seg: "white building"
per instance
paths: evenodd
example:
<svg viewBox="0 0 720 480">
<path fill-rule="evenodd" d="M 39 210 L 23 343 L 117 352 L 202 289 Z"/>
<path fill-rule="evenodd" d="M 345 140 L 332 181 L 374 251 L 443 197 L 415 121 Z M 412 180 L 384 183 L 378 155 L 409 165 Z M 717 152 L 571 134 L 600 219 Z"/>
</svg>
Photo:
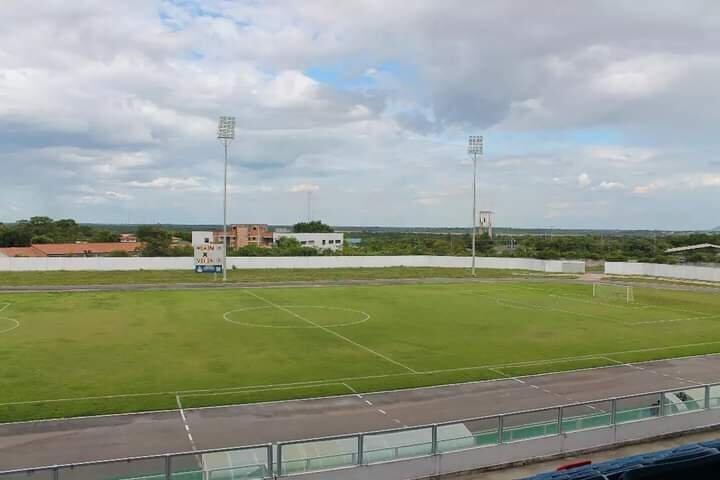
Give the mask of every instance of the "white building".
<svg viewBox="0 0 720 480">
<path fill-rule="evenodd" d="M 303 246 L 310 247 L 322 250 L 330 250 L 335 251 L 343 249 L 344 233 L 297 233 L 273 232 L 273 244 L 276 244 L 280 238 L 288 237 L 296 239 Z"/>
</svg>

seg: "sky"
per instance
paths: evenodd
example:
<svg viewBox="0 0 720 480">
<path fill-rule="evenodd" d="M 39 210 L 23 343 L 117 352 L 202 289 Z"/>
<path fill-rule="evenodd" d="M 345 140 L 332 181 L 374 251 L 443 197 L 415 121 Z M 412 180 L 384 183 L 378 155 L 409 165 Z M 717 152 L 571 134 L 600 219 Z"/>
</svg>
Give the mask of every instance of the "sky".
<svg viewBox="0 0 720 480">
<path fill-rule="evenodd" d="M 311 191 L 313 217 L 334 225 L 463 226 L 472 224 L 472 160 L 467 153 L 467 135 L 484 135 L 484 153 L 478 160 L 478 208 L 496 211 L 496 225 L 516 227 L 706 229 L 720 225 L 720 1 L 590 0 L 579 2 L 535 0 L 389 2 L 385 0 L 152 1 L 44 0 L 29 7 L 26 1 L 2 0 L 0 12 L 0 222 L 38 215 L 109 223 L 222 223 L 223 147 L 216 137 L 218 115 L 237 116 L 236 138 L 230 145 L 229 222 L 287 224 L 307 219 L 307 197 Z"/>
</svg>

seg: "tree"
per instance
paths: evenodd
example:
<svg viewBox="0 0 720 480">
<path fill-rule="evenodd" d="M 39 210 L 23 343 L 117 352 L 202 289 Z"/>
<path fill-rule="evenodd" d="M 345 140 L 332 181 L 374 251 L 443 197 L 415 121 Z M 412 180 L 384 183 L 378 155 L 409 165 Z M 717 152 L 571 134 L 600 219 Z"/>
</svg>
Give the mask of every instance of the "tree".
<svg viewBox="0 0 720 480">
<path fill-rule="evenodd" d="M 54 239 L 51 237 L 47 235 L 37 235 L 31 238 L 31 244 L 49 244 L 54 243 Z"/>
<path fill-rule="evenodd" d="M 311 221 L 309 222 L 302 222 L 296 223 L 293 227 L 293 233 L 331 233 L 334 231 L 329 225 L 325 224 L 320 221 Z"/>
<path fill-rule="evenodd" d="M 21 230 L 16 228 L 0 231 L 0 247 L 26 247 L 31 245 L 32 234 L 28 231 Z"/>
<path fill-rule="evenodd" d="M 171 246 L 172 242 L 172 237 L 170 233 L 158 227 L 146 226 L 142 226 L 138 228 L 137 233 L 138 240 L 145 243 L 140 255 L 149 257 L 154 256 L 172 256 Z"/>
<path fill-rule="evenodd" d="M 119 234 L 106 230 L 99 230 L 93 233 L 92 240 L 94 242 L 108 242 L 112 243 L 119 242 Z"/>
</svg>

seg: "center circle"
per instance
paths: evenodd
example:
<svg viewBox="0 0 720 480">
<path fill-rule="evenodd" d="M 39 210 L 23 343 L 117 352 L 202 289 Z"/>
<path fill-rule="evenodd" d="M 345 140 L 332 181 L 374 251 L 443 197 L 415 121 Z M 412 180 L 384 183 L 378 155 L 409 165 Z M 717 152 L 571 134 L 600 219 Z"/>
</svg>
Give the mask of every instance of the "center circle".
<svg viewBox="0 0 720 480">
<path fill-rule="evenodd" d="M 17 320 L 5 317 L 0 317 L 0 334 L 7 333 L 17 328 L 21 325 Z"/>
<path fill-rule="evenodd" d="M 223 314 L 224 321 L 248 327 L 263 328 L 296 329 L 330 328 L 343 327 L 364 323 L 370 319 L 370 315 L 363 311 L 348 308 L 316 305 L 285 305 L 271 306 L 246 307 L 228 311 Z"/>
</svg>

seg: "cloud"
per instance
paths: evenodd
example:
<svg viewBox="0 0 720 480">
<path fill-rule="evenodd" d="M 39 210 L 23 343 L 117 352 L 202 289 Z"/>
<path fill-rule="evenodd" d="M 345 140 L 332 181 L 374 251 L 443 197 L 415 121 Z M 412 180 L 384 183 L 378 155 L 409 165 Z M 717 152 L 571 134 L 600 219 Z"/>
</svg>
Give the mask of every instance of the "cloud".
<svg viewBox="0 0 720 480">
<path fill-rule="evenodd" d="M 289 191 L 294 193 L 303 192 L 314 192 L 318 191 L 320 187 L 319 186 L 315 184 L 304 183 L 302 184 L 298 184 L 291 187 L 290 187 Z"/>
<path fill-rule="evenodd" d="M 655 191 L 687 212 L 698 202 L 717 211 L 712 164 L 720 144 L 714 128 L 720 120 L 718 28 L 710 19 L 720 16 L 720 5 L 694 0 L 680 8 L 668 2 L 648 7 L 631 1 L 573 3 L 499 2 L 469 6 L 460 0 L 403 4 L 346 0 L 235 2 L 205 0 L 201 2 L 127 1 L 50 2 L 33 11 L 19 0 L 5 0 L 0 7 L 4 27 L 0 32 L 0 166 L 12 175 L 0 175 L 0 205 L 17 205 L 21 210 L 4 215 L 46 214 L 89 221 L 166 221 L 207 223 L 217 221 L 208 205 L 221 204 L 223 149 L 214 136 L 218 114 L 237 116 L 237 137 L 230 147 L 230 192 L 238 222 L 290 223 L 303 214 L 287 185 L 306 185 L 309 178 L 322 185 L 315 207 L 324 220 L 342 224 L 466 225 L 468 213 L 455 205 L 468 194 L 467 134 L 485 134 L 487 147 L 480 174 L 479 202 L 501 206 L 497 219 L 507 225 L 531 225 L 545 217 L 545 204 L 555 204 L 556 223 L 629 227 L 653 218 L 667 223 L 667 204 L 642 200 Z M 601 195 L 615 205 L 594 207 L 595 217 L 581 215 Z M 672 222 L 697 227 L 703 220 L 675 214 Z M 622 196 L 602 193 L 635 191 L 632 205 Z M 115 207 L 120 200 L 127 209 L 121 215 Z"/>
<path fill-rule="evenodd" d="M 156 189 L 183 190 L 196 190 L 202 188 L 204 185 L 204 177 L 159 177 L 149 181 L 130 181 L 125 184 L 130 187 Z"/>
<path fill-rule="evenodd" d="M 697 174 L 675 176 L 668 178 L 660 178 L 646 184 L 638 185 L 633 188 L 633 193 L 640 195 L 645 195 L 656 192 L 685 191 L 706 188 L 720 188 L 720 174 L 703 173 Z"/>
<path fill-rule="evenodd" d="M 592 183 L 592 181 L 590 177 L 587 173 L 582 173 L 578 176 L 577 181 L 578 185 L 580 188 L 584 188 L 588 186 Z"/>
<path fill-rule="evenodd" d="M 129 200 L 134 198 L 134 196 L 129 194 L 118 192 L 111 191 L 107 191 L 106 193 L 105 191 L 105 196 L 111 199 L 124 200 Z"/>
<path fill-rule="evenodd" d="M 623 183 L 617 182 L 607 181 L 603 181 L 597 185 L 596 189 L 601 190 L 609 191 L 618 190 L 623 190 L 627 188 Z"/>
</svg>

